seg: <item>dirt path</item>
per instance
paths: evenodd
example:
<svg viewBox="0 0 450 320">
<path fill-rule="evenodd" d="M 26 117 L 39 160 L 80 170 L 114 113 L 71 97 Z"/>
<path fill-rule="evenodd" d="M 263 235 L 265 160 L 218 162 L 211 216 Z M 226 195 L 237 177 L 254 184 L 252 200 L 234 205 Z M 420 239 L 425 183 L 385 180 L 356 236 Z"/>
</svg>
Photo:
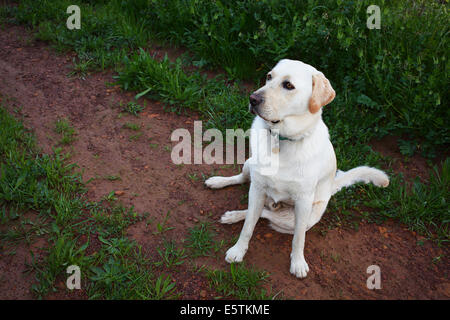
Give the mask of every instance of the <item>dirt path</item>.
<svg viewBox="0 0 450 320">
<path fill-rule="evenodd" d="M 9 110 L 20 107 L 26 126 L 33 129 L 42 152 L 51 153 L 58 139 L 53 130 L 54 122 L 61 117 L 68 118 L 77 131 L 76 141 L 64 150 L 72 153 L 70 161 L 79 164 L 84 180 L 93 179 L 88 185 L 90 199 L 98 200 L 113 190 L 125 191 L 119 198 L 126 205 L 133 205 L 139 213 L 149 212 L 149 218 L 156 222 L 148 225 L 144 221 L 130 227 L 129 235 L 140 243 L 147 254 L 154 255 L 156 246 L 162 242 L 162 237 L 153 235 L 155 225 L 169 210 L 171 214 L 168 224 L 176 229 L 166 232 L 165 237 L 180 240 L 186 237 L 188 228 L 194 226 L 199 219 L 212 221 L 218 238 L 227 241 L 239 234 L 242 224 L 222 226 L 217 222 L 222 213 L 228 210 L 247 207 L 240 202 L 246 190 L 238 186 L 216 191 L 204 189 L 201 173 L 208 175 L 214 171 L 229 176 L 237 171 L 233 168 L 214 165 L 174 165 L 170 158 L 170 135 L 176 128 L 186 128 L 193 132 L 193 121 L 198 118 L 194 113 L 184 116 L 164 112 L 163 106 L 156 102 L 146 101 L 146 108 L 139 118 L 129 115 L 120 116 L 119 102 L 128 103 L 134 94 L 122 92 L 116 88 L 106 86 L 104 82 L 112 82 L 112 73 L 94 74 L 83 80 L 69 77 L 72 55 L 58 55 L 44 43 L 26 40 L 30 37 L 22 27 L 8 27 L 0 32 L 0 93 L 9 99 Z M 432 263 L 433 258 L 449 252 L 426 241 L 422 247 L 417 245 L 418 237 L 402 226 L 392 222 L 386 223 L 381 227 L 374 224 L 361 224 L 358 231 L 336 228 L 322 235 L 318 226 L 308 233 L 305 254 L 311 270 L 306 280 L 299 280 L 289 274 L 289 259 L 291 236 L 277 233 L 270 229 L 266 221 L 259 221 L 245 259 L 247 264 L 266 270 L 271 274 L 268 285 L 276 293 L 281 291 L 282 297 L 297 299 L 408 299 L 414 298 L 435 299 L 450 298 L 450 284 L 448 280 L 448 260 Z M 219 294 L 211 290 L 201 274 L 193 272 L 189 263 L 185 263 L 182 271 L 174 275 L 179 289 L 184 292 L 183 299 L 211 298 Z M 13 282 L 0 280 L 0 297 L 29 298 L 26 288 L 30 277 L 16 275 Z M 2 276 L 21 273 L 25 255 L 11 256 L 0 256 L 0 271 Z M 367 290 L 367 267 L 374 264 L 380 266 L 382 275 L 382 290 Z M 228 268 L 222 251 L 218 259 L 210 258 L 197 259 L 195 263 L 217 268 Z M 127 121 L 139 124 L 143 134 L 135 140 L 128 139 L 135 133 L 122 127 Z M 113 175 L 120 176 L 122 180 L 110 181 L 104 177 Z M 195 173 L 198 179 L 188 178 Z"/>
</svg>

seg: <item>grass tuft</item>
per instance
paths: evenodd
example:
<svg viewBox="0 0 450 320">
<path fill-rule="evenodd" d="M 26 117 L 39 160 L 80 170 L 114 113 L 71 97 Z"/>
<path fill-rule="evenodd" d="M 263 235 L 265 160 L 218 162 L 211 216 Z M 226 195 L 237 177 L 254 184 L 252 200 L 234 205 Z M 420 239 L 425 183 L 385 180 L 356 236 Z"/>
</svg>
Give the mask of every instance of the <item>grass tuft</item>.
<svg viewBox="0 0 450 320">
<path fill-rule="evenodd" d="M 68 120 L 64 118 L 65 119 L 59 119 L 55 122 L 54 131 L 59 134 L 60 134 L 61 138 L 59 141 L 59 144 L 66 145 L 68 145 L 72 143 L 75 139 L 75 137 L 74 137 L 76 133 L 74 128 L 73 128 Z"/>
<path fill-rule="evenodd" d="M 224 295 L 224 298 L 235 297 L 239 299 L 254 300 L 269 300 L 273 297 L 262 287 L 269 275 L 265 272 L 246 267 L 244 263 L 238 264 L 232 263 L 229 271 L 217 270 L 208 270 L 207 275 L 211 288 L 214 288 L 218 292 Z"/>
</svg>

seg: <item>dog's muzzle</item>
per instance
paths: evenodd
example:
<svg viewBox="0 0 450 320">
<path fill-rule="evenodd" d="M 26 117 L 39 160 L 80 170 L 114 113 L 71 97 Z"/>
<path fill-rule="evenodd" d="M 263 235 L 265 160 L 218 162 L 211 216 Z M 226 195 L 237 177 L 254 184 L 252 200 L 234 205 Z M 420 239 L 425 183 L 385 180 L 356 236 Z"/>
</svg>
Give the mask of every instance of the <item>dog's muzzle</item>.
<svg viewBox="0 0 450 320">
<path fill-rule="evenodd" d="M 257 93 L 252 93 L 249 98 L 250 104 L 250 112 L 256 115 L 260 114 L 259 113 L 258 106 L 263 102 L 263 98 L 261 94 Z"/>
<path fill-rule="evenodd" d="M 250 105 L 253 107 L 255 107 L 259 105 L 263 102 L 263 98 L 261 94 L 257 93 L 252 93 L 250 96 L 249 101 L 250 99 Z"/>
</svg>

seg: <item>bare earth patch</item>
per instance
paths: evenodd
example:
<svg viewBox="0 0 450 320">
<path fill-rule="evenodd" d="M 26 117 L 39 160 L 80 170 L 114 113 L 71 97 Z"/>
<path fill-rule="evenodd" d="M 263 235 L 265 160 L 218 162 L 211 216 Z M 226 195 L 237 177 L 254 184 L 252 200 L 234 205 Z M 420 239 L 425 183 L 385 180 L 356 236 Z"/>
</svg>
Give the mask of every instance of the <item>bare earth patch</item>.
<svg viewBox="0 0 450 320">
<path fill-rule="evenodd" d="M 0 90 L 11 112 L 19 110 L 17 117 L 23 117 L 24 125 L 33 130 L 43 153 L 52 153 L 60 138 L 53 130 L 56 119 L 67 118 L 77 132 L 75 141 L 63 149 L 72 155 L 69 161 L 77 163 L 85 181 L 92 179 L 87 185 L 89 199 L 98 200 L 112 191 L 119 191 L 116 196 L 127 206 L 133 205 L 140 214 L 149 213 L 148 219 L 133 225 L 128 230 L 129 236 L 137 241 L 149 257 L 157 256 L 156 247 L 161 246 L 163 237 L 181 242 L 197 221 L 211 221 L 218 240 L 223 239 L 227 243 L 215 257 L 194 259 L 194 263 L 212 268 L 230 268 L 224 260 L 224 252 L 230 245 L 229 241 L 239 234 L 242 224 L 222 225 L 217 221 L 225 211 L 247 207 L 241 201 L 246 192 L 245 188 L 233 187 L 215 191 L 206 189 L 203 184 L 202 174 L 209 175 L 214 171 L 219 174 L 228 175 L 237 173 L 237 168 L 214 165 L 174 165 L 170 160 L 171 132 L 178 128 L 186 128 L 193 132 L 193 121 L 199 118 L 193 111 L 184 116 L 166 112 L 160 103 L 146 100 L 146 107 L 138 117 L 121 112 L 120 101 L 124 105 L 133 99 L 133 94 L 105 84 L 113 81 L 111 73 L 95 73 L 83 80 L 69 76 L 72 54 L 58 55 L 43 42 L 27 41 L 29 34 L 21 27 L 8 27 L 0 31 Z M 289 274 L 289 258 L 292 236 L 275 233 L 264 219 L 258 223 L 245 260 L 247 265 L 266 270 L 271 274 L 267 286 L 284 298 L 303 299 L 450 299 L 450 284 L 448 280 L 448 248 L 440 248 L 426 240 L 422 246 L 416 243 L 422 238 L 395 222 L 388 222 L 380 226 L 375 224 L 361 224 L 358 231 L 336 228 L 323 235 L 318 231 L 322 222 L 307 234 L 305 255 L 311 270 L 307 278 L 302 281 Z M 15 255 L 5 255 L 3 248 L 0 257 L 0 299 L 24 299 L 32 297 L 29 290 L 33 276 L 22 273 L 30 259 L 28 246 L 20 245 Z M 172 273 L 183 299 L 211 299 L 219 294 L 209 287 L 206 277 L 201 273 L 196 273 L 188 261 Z M 381 266 L 382 290 L 370 290 L 366 288 L 367 267 L 374 264 Z M 166 226 L 175 228 L 155 236 L 157 223 L 162 221 L 168 210 L 171 214 Z M 64 292 L 48 298 L 84 298 L 82 293 Z M 123 127 L 127 122 L 136 124 L 141 128 L 137 132 Z M 432 259 L 441 255 L 445 258 L 436 264 Z M 32 246 L 45 245 L 38 242 Z M 326 215 L 335 214 L 327 210 Z"/>
</svg>

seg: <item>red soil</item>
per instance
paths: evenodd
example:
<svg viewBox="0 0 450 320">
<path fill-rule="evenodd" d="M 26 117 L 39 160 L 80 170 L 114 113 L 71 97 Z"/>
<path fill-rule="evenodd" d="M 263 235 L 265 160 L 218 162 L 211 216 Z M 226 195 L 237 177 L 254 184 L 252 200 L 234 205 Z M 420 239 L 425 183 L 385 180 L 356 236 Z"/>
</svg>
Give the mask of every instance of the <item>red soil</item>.
<svg viewBox="0 0 450 320">
<path fill-rule="evenodd" d="M 44 153 L 51 153 L 58 140 L 53 128 L 55 121 L 62 117 L 68 118 L 77 131 L 76 141 L 64 150 L 72 154 L 70 161 L 79 164 L 84 180 L 93 179 L 88 185 L 88 198 L 98 200 L 113 190 L 124 191 L 118 198 L 126 205 L 133 205 L 139 213 L 147 212 L 154 222 L 148 225 L 144 221 L 131 226 L 128 231 L 129 236 L 137 241 L 149 257 L 156 256 L 156 247 L 162 243 L 162 236 L 153 234 L 157 224 L 170 211 L 169 226 L 176 228 L 163 235 L 178 241 L 186 238 L 188 228 L 194 226 L 199 219 L 212 222 L 218 238 L 227 241 L 239 234 L 242 224 L 222 225 L 217 221 L 225 211 L 247 207 L 240 202 L 247 189 L 237 186 L 215 191 L 204 188 L 201 174 L 210 175 L 214 170 L 217 174 L 228 175 L 235 174 L 237 169 L 215 165 L 174 165 L 165 146 L 171 146 L 170 135 L 176 128 L 186 128 L 193 132 L 193 121 L 199 118 L 197 114 L 178 115 L 166 112 L 160 103 L 146 99 L 146 108 L 139 118 L 129 115 L 118 116 L 120 112 L 119 102 L 125 104 L 133 99 L 134 93 L 125 93 L 115 87 L 106 86 L 105 82 L 113 82 L 112 73 L 95 73 L 83 80 L 68 76 L 73 55 L 57 55 L 47 44 L 29 39 L 29 32 L 20 27 L 7 27 L 0 31 L 0 91 L 10 111 L 20 106 L 25 126 L 33 130 Z M 450 299 L 450 283 L 448 279 L 448 248 L 440 248 L 427 240 L 421 247 L 416 243 L 421 238 L 396 222 L 388 222 L 382 225 L 361 223 L 358 231 L 336 228 L 323 235 L 319 232 L 322 221 L 307 234 L 305 255 L 311 270 L 306 279 L 300 280 L 289 274 L 291 236 L 278 233 L 269 228 L 267 221 L 262 220 L 258 223 L 245 260 L 246 264 L 269 271 L 270 275 L 267 286 L 284 298 L 305 299 Z M 14 255 L 0 254 L 0 299 L 31 299 L 30 287 L 34 279 L 32 275 L 22 273 L 26 268 L 25 263 L 30 261 L 29 247 L 21 244 Z M 219 295 L 210 288 L 203 274 L 194 272 L 190 263 L 185 263 L 174 276 L 183 299 L 207 299 Z M 366 288 L 367 267 L 374 264 L 381 266 L 382 290 L 370 290 Z M 224 248 L 216 258 L 201 258 L 193 260 L 197 266 L 203 265 L 213 268 L 229 268 L 224 259 Z M 141 125 L 142 136 L 134 142 L 128 138 L 135 133 L 122 127 L 127 121 Z M 86 297 L 83 292 L 63 292 L 47 297 L 69 299 Z M 121 180 L 112 181 L 102 178 L 109 175 L 120 175 Z M 439 263 L 432 263 L 433 257 L 444 256 Z M 200 178 L 195 181 L 187 176 L 193 172 Z M 46 242 L 42 240 L 31 247 L 42 247 Z M 327 210 L 326 215 L 335 214 Z M 158 145 L 151 148 L 150 143 Z"/>
</svg>

